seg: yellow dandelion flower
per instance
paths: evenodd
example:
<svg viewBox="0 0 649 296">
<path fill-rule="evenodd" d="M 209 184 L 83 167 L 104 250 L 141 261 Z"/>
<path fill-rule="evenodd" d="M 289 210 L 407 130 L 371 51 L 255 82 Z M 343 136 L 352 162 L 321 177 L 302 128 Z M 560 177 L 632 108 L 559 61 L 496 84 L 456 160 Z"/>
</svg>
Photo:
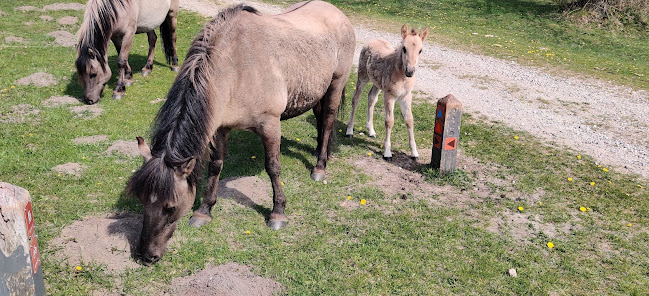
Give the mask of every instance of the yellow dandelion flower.
<svg viewBox="0 0 649 296">
<path fill-rule="evenodd" d="M 628 223 L 627 226 L 630 227 L 632 226 L 632 223 Z"/>
<path fill-rule="evenodd" d="M 588 207 L 586 209 L 589 211 L 592 209 Z"/>
<path fill-rule="evenodd" d="M 251 159 L 256 159 L 256 156 L 252 155 L 254 156 L 251 156 Z"/>
<path fill-rule="evenodd" d="M 547 247 L 551 249 L 555 247 L 554 246 L 553 242 L 548 242 L 547 245 Z"/>
<path fill-rule="evenodd" d="M 339 129 L 339 132 L 342 132 L 342 129 Z"/>
<path fill-rule="evenodd" d="M 603 166 L 601 165 L 596 166 L 599 168 L 600 168 Z"/>
<path fill-rule="evenodd" d="M 580 159 L 581 159 L 581 155 L 577 155 L 577 158 Z"/>
<path fill-rule="evenodd" d="M 82 269 L 82 267 L 80 266 L 76 266 L 76 270 L 79 271 L 83 270 Z"/>
<path fill-rule="evenodd" d="M 247 229 L 245 232 L 246 235 L 249 235 L 250 233 L 249 229 L 248 231 Z"/>
<path fill-rule="evenodd" d="M 370 156 L 373 154 L 369 152 L 368 151 L 367 155 Z"/>
<path fill-rule="evenodd" d="M 347 196 L 347 200 L 351 200 L 353 198 L 351 196 Z"/>
<path fill-rule="evenodd" d="M 281 186 L 285 186 L 285 183 L 283 182 L 281 182 Z"/>
<path fill-rule="evenodd" d="M 639 188 L 643 188 L 642 185 L 638 184 L 637 187 Z"/>
<path fill-rule="evenodd" d="M 98 182 L 97 185 L 102 185 L 102 182 Z"/>
<path fill-rule="evenodd" d="M 16 87 L 13 85 L 10 87 L 13 89 Z"/>
<path fill-rule="evenodd" d="M 365 205 L 366 204 L 366 200 L 365 199 L 361 199 L 360 203 L 361 205 Z"/>
<path fill-rule="evenodd" d="M 518 139 L 519 137 L 518 136 L 514 136 L 514 139 Z"/>
<path fill-rule="evenodd" d="M 524 209 L 521 205 L 520 207 L 519 205 L 518 210 L 522 212 Z"/>
<path fill-rule="evenodd" d="M 580 211 L 585 212 L 586 210 L 586 208 L 582 206 L 582 207 L 579 208 Z"/>
<path fill-rule="evenodd" d="M 569 177 L 569 178 L 566 179 L 570 182 L 574 181 L 573 180 L 573 179 Z"/>
<path fill-rule="evenodd" d="M 542 206 L 543 205 L 541 201 L 539 201 L 539 206 Z"/>
<path fill-rule="evenodd" d="M 595 182 L 590 182 L 590 186 L 595 186 Z"/>
<path fill-rule="evenodd" d="M 299 143 L 300 139 L 301 138 L 296 138 L 296 142 L 297 140 Z"/>
</svg>

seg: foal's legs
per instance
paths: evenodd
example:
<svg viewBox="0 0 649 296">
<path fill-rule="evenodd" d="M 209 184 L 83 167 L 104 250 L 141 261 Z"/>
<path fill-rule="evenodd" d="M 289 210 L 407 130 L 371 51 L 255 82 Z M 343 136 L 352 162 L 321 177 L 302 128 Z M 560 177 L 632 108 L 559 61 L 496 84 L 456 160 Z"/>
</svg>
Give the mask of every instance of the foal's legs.
<svg viewBox="0 0 649 296">
<path fill-rule="evenodd" d="M 367 118 L 366 127 L 368 130 L 368 135 L 371 137 L 376 137 L 376 133 L 373 127 L 373 123 L 374 107 L 378 100 L 378 97 L 381 91 L 379 88 L 374 85 L 373 85 L 368 94 L 368 101 Z"/>
<path fill-rule="evenodd" d="M 147 33 L 149 48 L 147 61 L 144 67 L 142 68 L 141 73 L 142 76 L 146 76 L 150 74 L 152 70 L 156 43 L 157 39 L 157 36 L 154 30 L 147 32 Z"/>
<path fill-rule="evenodd" d="M 383 157 L 385 160 L 390 161 L 392 160 L 391 146 L 391 142 L 390 140 L 392 128 L 394 124 L 394 118 L 393 111 L 396 99 L 394 96 L 390 95 L 386 92 L 384 95 L 385 120 L 386 136 L 384 146 L 385 149 Z"/>
<path fill-rule="evenodd" d="M 400 108 L 408 131 L 409 139 L 409 144 L 411 151 L 411 158 L 415 160 L 420 156 L 417 151 L 417 147 L 415 142 L 414 131 L 414 119 L 413 119 L 411 106 L 412 100 L 412 96 L 410 91 L 404 98 L 405 99 L 400 100 Z"/>
<path fill-rule="evenodd" d="M 356 83 L 356 87 L 352 98 L 352 109 L 351 111 L 349 120 L 347 124 L 346 136 L 350 138 L 353 136 L 353 130 L 354 120 L 356 109 L 361 97 L 361 93 L 368 81 L 367 80 L 363 81 L 359 78 Z"/>
<path fill-rule="evenodd" d="M 265 169 L 271 180 L 273 191 L 273 207 L 267 225 L 275 230 L 281 229 L 287 225 L 288 219 L 284 212 L 286 202 L 286 198 L 282 190 L 279 177 L 281 172 L 280 155 L 281 130 L 279 118 L 273 118 L 264 122 L 256 131 L 261 137 L 265 150 Z"/>
<path fill-rule="evenodd" d="M 128 63 L 128 57 L 131 47 L 135 31 L 133 30 L 128 30 L 131 32 L 126 32 L 123 34 L 113 36 L 112 40 L 117 50 L 118 54 L 118 60 L 119 74 L 117 84 L 113 93 L 113 99 L 121 99 L 125 93 L 126 87 L 132 85 L 132 74 L 130 66 Z"/>
<path fill-rule="evenodd" d="M 207 183 L 207 188 L 200 207 L 195 211 L 189 221 L 190 226 L 199 227 L 210 222 L 212 218 L 211 210 L 217 200 L 217 194 L 220 174 L 223 166 L 223 162 L 226 151 L 227 141 L 229 130 L 219 130 L 214 137 L 208 170 L 209 172 Z"/>
</svg>

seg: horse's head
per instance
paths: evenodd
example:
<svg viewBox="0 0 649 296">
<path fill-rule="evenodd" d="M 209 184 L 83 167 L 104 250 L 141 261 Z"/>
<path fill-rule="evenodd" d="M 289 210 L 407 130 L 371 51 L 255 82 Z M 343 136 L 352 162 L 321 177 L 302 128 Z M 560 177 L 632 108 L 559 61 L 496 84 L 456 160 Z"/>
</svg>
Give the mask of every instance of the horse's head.
<svg viewBox="0 0 649 296">
<path fill-rule="evenodd" d="M 107 63 L 107 57 L 101 54 L 93 47 L 79 47 L 77 59 L 75 63 L 80 84 L 84 87 L 84 94 L 83 101 L 87 104 L 92 104 L 97 103 L 100 99 L 105 86 L 111 77 L 111 71 Z"/>
<path fill-rule="evenodd" d="M 403 39 L 401 49 L 401 55 L 403 67 L 404 72 L 407 77 L 413 77 L 418 61 L 419 55 L 421 54 L 423 46 L 423 42 L 428 34 L 428 29 L 426 28 L 418 34 L 414 28 L 409 32 L 407 26 L 404 24 L 401 29 L 401 34 Z"/>
<path fill-rule="evenodd" d="M 190 181 L 189 177 L 196 163 L 195 158 L 190 158 L 179 164 L 169 166 L 162 157 L 157 157 L 152 155 L 151 151 L 142 138 L 138 137 L 138 147 L 144 159 L 144 164 L 131 178 L 127 186 L 127 191 L 132 195 L 137 196 L 143 207 L 144 215 L 143 225 L 137 254 L 141 263 L 148 266 L 159 260 L 164 254 L 168 242 L 176 228 L 179 220 L 192 206 L 196 193 L 194 181 Z"/>
</svg>

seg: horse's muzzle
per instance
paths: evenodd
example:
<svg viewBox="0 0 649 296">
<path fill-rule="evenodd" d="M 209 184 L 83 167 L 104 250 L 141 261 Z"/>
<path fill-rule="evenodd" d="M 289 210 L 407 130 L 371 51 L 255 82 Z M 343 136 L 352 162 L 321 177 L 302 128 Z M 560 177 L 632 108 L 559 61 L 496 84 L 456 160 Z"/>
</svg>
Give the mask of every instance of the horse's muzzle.
<svg viewBox="0 0 649 296">
<path fill-rule="evenodd" d="M 415 70 L 413 67 L 412 69 L 406 68 L 405 73 L 404 73 L 406 77 L 412 77 L 414 74 Z"/>
<path fill-rule="evenodd" d="M 137 254 L 137 262 L 143 265 L 148 267 L 153 265 L 155 263 L 161 259 L 161 257 L 157 256 L 151 256 L 139 254 Z"/>
</svg>

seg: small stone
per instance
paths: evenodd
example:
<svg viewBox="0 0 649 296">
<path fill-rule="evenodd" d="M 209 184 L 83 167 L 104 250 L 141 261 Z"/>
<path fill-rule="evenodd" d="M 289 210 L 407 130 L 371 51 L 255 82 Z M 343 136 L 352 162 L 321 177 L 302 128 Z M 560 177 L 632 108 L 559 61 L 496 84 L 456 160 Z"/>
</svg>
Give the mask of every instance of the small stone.
<svg viewBox="0 0 649 296">
<path fill-rule="evenodd" d="M 512 277 L 517 277 L 517 273 L 516 269 L 513 268 L 508 270 L 508 274 Z"/>
</svg>

